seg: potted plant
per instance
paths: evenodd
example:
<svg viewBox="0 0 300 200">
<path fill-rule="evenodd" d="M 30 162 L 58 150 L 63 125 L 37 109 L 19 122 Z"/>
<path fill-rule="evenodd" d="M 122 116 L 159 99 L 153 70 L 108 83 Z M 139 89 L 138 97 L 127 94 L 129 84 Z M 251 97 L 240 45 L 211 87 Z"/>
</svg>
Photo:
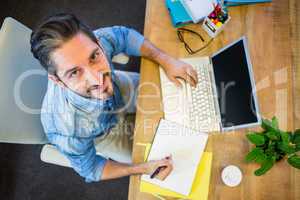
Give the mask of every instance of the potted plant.
<svg viewBox="0 0 300 200">
<path fill-rule="evenodd" d="M 253 173 L 257 176 L 263 175 L 272 168 L 275 163 L 283 159 L 287 159 L 287 162 L 292 166 L 296 168 L 300 169 L 300 129 L 293 132 L 288 132 L 280 130 L 278 126 L 278 121 L 276 117 L 273 117 L 272 120 L 264 119 L 262 120 L 262 124 L 261 126 L 263 130 L 260 132 L 249 132 L 246 136 L 250 142 L 254 144 L 255 146 L 245 157 L 246 162 L 255 162 L 261 164 L 260 168 Z"/>
</svg>

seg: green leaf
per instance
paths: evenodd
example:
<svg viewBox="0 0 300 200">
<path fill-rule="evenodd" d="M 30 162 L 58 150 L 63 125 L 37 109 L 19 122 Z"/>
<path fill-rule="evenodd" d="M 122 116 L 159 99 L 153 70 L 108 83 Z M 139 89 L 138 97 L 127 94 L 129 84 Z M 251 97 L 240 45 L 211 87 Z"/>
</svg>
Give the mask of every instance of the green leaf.
<svg viewBox="0 0 300 200">
<path fill-rule="evenodd" d="M 263 145 L 265 142 L 265 137 L 261 134 L 256 133 L 252 132 L 252 133 L 246 135 L 246 136 L 250 142 L 258 146 Z"/>
<path fill-rule="evenodd" d="M 291 154 L 296 152 L 296 150 L 295 146 L 292 146 L 284 142 L 280 142 L 279 144 L 278 142 L 278 148 L 283 151 L 283 152 L 287 154 Z"/>
<path fill-rule="evenodd" d="M 296 152 L 300 151 L 300 144 L 296 144 L 295 149 Z"/>
<path fill-rule="evenodd" d="M 288 160 L 287 160 L 290 165 L 298 169 L 300 169 L 300 157 L 296 155 L 294 155 L 290 157 L 289 156 Z"/>
<path fill-rule="evenodd" d="M 260 176 L 264 174 L 273 167 L 273 166 L 275 162 L 275 157 L 271 157 L 269 155 L 261 165 L 262 166 L 253 173 L 257 176 Z"/>
<path fill-rule="evenodd" d="M 261 163 L 265 160 L 266 156 L 261 148 L 256 147 L 256 148 L 253 149 L 246 155 L 245 160 L 247 162 L 255 161 L 256 162 Z"/>
<path fill-rule="evenodd" d="M 255 162 L 259 163 L 260 164 L 261 164 L 266 160 L 267 156 L 267 155 L 263 153 L 264 154 L 259 154 L 255 160 Z"/>
<path fill-rule="evenodd" d="M 273 131 L 268 131 L 266 134 L 267 137 L 272 140 L 278 140 L 280 138 L 280 134 L 277 133 L 279 132 Z"/>
<path fill-rule="evenodd" d="M 267 119 L 262 119 L 262 125 L 261 125 L 264 130 L 269 131 L 277 131 L 278 129 L 276 126 L 275 122 L 276 124 L 275 120 L 274 122 L 274 126 L 272 122 L 273 121 L 271 121 Z"/>
<path fill-rule="evenodd" d="M 297 144 L 295 145 L 300 144 L 300 129 L 297 129 L 294 133 L 292 139 L 292 143 Z"/>
<path fill-rule="evenodd" d="M 285 153 L 281 150 L 277 148 L 276 149 L 277 143 L 273 141 L 268 145 L 268 147 L 265 151 L 266 156 L 271 157 L 275 157 L 276 160 L 278 160 L 282 158 L 282 154 L 283 155 L 287 154 Z"/>
<path fill-rule="evenodd" d="M 289 132 L 280 131 L 281 138 L 283 142 L 283 143 L 288 144 L 290 143 L 290 141 L 291 137 L 290 139 L 291 134 L 287 133 Z"/>
<path fill-rule="evenodd" d="M 266 150 L 265 151 L 266 154 L 270 156 L 274 156 L 276 152 L 275 150 L 276 146 L 276 142 L 274 141 L 273 141 L 269 142 L 269 143 Z"/>
<path fill-rule="evenodd" d="M 272 122 L 270 123 L 272 123 L 272 127 L 277 128 L 275 129 L 279 129 L 278 120 L 275 116 L 272 118 Z"/>
<path fill-rule="evenodd" d="M 295 144 L 296 153 L 298 151 L 300 151 L 300 129 L 296 129 L 298 130 L 294 131 L 291 141 L 294 145 Z"/>
</svg>

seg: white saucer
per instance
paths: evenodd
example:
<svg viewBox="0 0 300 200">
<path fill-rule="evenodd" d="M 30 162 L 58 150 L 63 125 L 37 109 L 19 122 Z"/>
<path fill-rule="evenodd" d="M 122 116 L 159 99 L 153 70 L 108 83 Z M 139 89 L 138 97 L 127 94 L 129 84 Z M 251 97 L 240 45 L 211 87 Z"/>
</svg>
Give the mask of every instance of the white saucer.
<svg viewBox="0 0 300 200">
<path fill-rule="evenodd" d="M 236 166 L 232 165 L 230 165 L 226 167 L 222 170 L 221 178 L 222 176 L 222 182 L 223 180 L 224 184 L 230 187 L 234 187 L 239 185 L 242 179 L 242 173 L 240 169 Z"/>
</svg>

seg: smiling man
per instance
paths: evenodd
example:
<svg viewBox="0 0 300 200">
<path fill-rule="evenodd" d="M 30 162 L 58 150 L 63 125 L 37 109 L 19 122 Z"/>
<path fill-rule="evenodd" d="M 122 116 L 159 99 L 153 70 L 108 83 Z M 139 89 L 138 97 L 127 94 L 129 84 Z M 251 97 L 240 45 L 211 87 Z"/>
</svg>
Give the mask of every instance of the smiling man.
<svg viewBox="0 0 300 200">
<path fill-rule="evenodd" d="M 164 180 L 172 170 L 172 158 L 170 157 L 138 164 L 131 164 L 132 130 L 128 131 L 124 126 L 127 112 L 124 108 L 128 104 L 125 100 L 123 91 L 132 84 L 135 89 L 138 82 L 138 75 L 133 74 L 121 77 L 122 73 L 113 69 L 112 57 L 120 53 L 124 53 L 130 56 L 143 56 L 160 64 L 170 79 L 176 84 L 181 84 L 176 78 L 182 78 L 194 86 L 197 82 L 196 72 L 187 64 L 175 59 L 158 49 L 140 34 L 132 29 L 120 26 L 108 27 L 92 31 L 72 14 L 57 14 L 46 19 L 34 30 L 31 36 L 31 50 L 35 58 L 39 60 L 42 66 L 47 70 L 49 79 L 47 92 L 44 98 L 41 115 L 41 120 L 46 134 L 49 140 L 69 161 L 74 170 L 88 182 L 96 181 L 137 174 L 152 174 L 159 167 L 163 167 L 155 177 Z"/>
</svg>

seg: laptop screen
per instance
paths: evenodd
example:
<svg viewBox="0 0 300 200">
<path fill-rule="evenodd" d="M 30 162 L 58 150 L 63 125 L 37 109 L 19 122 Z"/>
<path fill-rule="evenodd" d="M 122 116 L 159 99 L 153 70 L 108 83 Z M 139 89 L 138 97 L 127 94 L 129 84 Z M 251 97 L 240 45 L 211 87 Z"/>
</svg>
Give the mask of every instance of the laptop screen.
<svg viewBox="0 0 300 200">
<path fill-rule="evenodd" d="M 225 128 L 236 126 L 246 126 L 253 123 L 258 123 L 259 119 L 258 114 L 257 115 L 258 110 L 256 100 L 256 96 L 252 94 L 252 88 L 253 88 L 251 80 L 252 76 L 251 71 L 252 73 L 251 67 L 250 60 L 246 53 L 247 50 L 244 45 L 245 39 L 243 38 L 237 42 L 221 51 L 212 57 L 212 61 L 218 98 L 222 127 Z"/>
</svg>

